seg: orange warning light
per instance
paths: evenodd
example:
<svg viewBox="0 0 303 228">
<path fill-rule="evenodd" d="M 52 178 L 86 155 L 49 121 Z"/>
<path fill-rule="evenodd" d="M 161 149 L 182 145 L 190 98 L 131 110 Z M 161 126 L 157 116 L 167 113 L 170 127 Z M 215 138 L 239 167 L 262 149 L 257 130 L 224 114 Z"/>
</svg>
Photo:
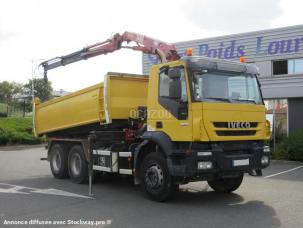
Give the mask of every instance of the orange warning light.
<svg viewBox="0 0 303 228">
<path fill-rule="evenodd" d="M 187 48 L 186 51 L 186 56 L 192 56 L 193 54 L 193 49 L 191 48 Z"/>
<path fill-rule="evenodd" d="M 239 59 L 239 60 L 241 63 L 245 63 L 247 61 L 245 57 L 243 56 L 242 55 Z"/>
</svg>

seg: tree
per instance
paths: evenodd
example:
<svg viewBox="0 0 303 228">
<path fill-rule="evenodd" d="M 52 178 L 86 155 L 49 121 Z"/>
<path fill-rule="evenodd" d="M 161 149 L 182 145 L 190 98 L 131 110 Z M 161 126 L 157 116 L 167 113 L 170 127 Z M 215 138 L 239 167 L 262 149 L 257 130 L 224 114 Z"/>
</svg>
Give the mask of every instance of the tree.
<svg viewBox="0 0 303 228">
<path fill-rule="evenodd" d="M 43 79 L 35 79 L 33 80 L 34 84 L 34 96 L 39 98 L 42 101 L 46 101 L 52 98 L 52 93 L 53 89 L 51 85 L 51 82 L 47 81 L 47 82 Z M 25 91 L 24 91 L 27 96 L 30 97 L 32 94 L 32 80 L 28 80 L 30 81 L 26 84 L 24 86 Z"/>
<path fill-rule="evenodd" d="M 0 102 L 3 102 L 7 104 L 12 103 L 12 101 L 18 97 L 18 95 L 21 95 L 22 93 L 22 85 L 18 83 L 12 82 L 11 83 L 7 81 L 2 81 L 4 82 L 0 82 Z"/>
</svg>

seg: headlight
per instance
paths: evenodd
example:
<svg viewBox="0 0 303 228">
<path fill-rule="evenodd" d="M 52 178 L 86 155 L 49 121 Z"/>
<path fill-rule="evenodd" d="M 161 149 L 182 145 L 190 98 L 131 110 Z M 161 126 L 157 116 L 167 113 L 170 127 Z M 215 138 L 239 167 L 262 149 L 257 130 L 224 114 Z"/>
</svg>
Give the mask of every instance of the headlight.
<svg viewBox="0 0 303 228">
<path fill-rule="evenodd" d="M 261 161 L 262 166 L 263 165 L 267 165 L 269 162 L 269 157 L 267 156 L 262 156 Z"/>
<path fill-rule="evenodd" d="M 271 138 L 271 128 L 270 124 L 271 126 L 270 121 L 266 120 L 265 125 L 265 130 L 266 138 L 269 139 Z"/>
</svg>

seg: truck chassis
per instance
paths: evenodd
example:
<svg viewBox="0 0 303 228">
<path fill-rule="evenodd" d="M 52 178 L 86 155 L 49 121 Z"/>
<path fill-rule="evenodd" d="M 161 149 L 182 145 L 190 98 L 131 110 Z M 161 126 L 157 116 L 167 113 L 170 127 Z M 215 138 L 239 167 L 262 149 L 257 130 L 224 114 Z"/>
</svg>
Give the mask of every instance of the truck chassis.
<svg viewBox="0 0 303 228">
<path fill-rule="evenodd" d="M 98 172 L 104 175 L 110 173 L 114 174 L 131 175 L 134 179 L 134 184 L 141 184 L 142 188 L 149 198 L 158 201 L 163 201 L 173 197 L 180 184 L 184 184 L 194 181 L 208 181 L 208 184 L 216 191 L 228 193 L 234 191 L 241 185 L 244 173 L 248 173 L 253 176 L 262 176 L 261 170 L 269 165 L 270 152 L 268 147 L 264 146 L 263 142 L 255 142 L 211 143 L 184 143 L 180 142 L 170 143 L 173 148 L 169 153 L 165 147 L 167 145 L 150 140 L 146 135 L 139 141 L 130 143 L 126 143 L 122 140 L 126 133 L 122 131 L 93 131 L 86 137 L 77 138 L 55 137 L 49 137 L 48 157 L 53 175 L 57 178 L 66 178 L 68 175 L 74 183 L 89 183 L 89 195 L 93 195 L 92 188 L 94 175 Z M 161 139 L 166 138 L 161 135 Z M 235 160 L 239 163 L 234 164 Z M 112 141 L 115 137 L 116 141 Z"/>
</svg>

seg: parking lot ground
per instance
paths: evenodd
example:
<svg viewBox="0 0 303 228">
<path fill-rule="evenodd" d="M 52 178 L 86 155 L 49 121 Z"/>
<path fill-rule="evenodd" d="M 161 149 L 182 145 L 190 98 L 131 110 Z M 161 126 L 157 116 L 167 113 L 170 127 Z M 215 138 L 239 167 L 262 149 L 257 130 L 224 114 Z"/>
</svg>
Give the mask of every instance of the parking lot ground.
<svg viewBox="0 0 303 228">
<path fill-rule="evenodd" d="M 39 222 L 52 221 L 65 222 L 65 225 L 50 225 L 45 227 L 92 227 L 88 225 L 78 225 L 82 223 L 92 221 L 102 223 L 101 227 L 225 227 L 303 227 L 303 172 L 302 163 L 296 162 L 273 161 L 270 167 L 264 170 L 264 177 L 254 177 L 246 176 L 241 187 L 232 194 L 218 194 L 213 192 L 205 182 L 196 182 L 181 186 L 181 190 L 173 201 L 162 203 L 153 202 L 145 198 L 138 187 L 134 187 L 130 178 L 114 178 L 105 182 L 98 182 L 94 184 L 94 197 L 88 197 L 88 185 L 76 185 L 68 180 L 54 179 L 51 175 L 48 162 L 40 161 L 40 157 L 45 157 L 46 151 L 43 147 L 0 149 L 0 227 L 21 227 L 16 225 L 4 225 L 8 222 Z M 24 227 L 41 227 L 33 224 Z M 74 225 L 67 226 L 69 222 Z"/>
</svg>

